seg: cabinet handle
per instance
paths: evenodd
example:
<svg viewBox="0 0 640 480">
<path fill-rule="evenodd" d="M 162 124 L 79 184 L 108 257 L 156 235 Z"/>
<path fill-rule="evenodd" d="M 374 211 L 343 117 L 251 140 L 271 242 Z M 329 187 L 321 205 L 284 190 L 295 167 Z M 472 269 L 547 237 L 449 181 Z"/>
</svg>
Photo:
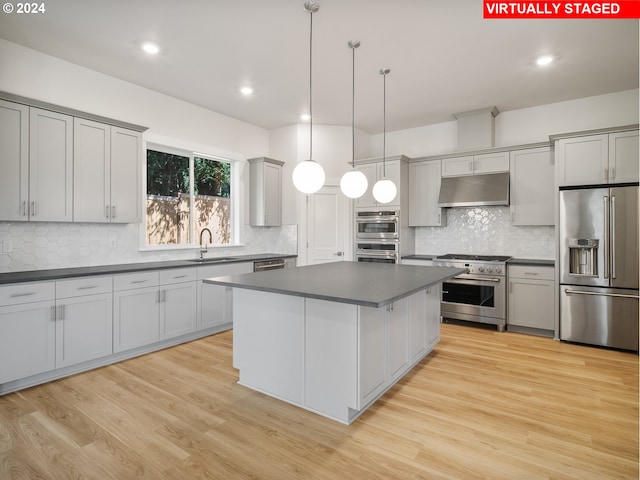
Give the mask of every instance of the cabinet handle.
<svg viewBox="0 0 640 480">
<path fill-rule="evenodd" d="M 32 217 L 36 216 L 36 207 L 37 203 L 34 199 L 31 203 L 31 215 Z"/>
<path fill-rule="evenodd" d="M 78 287 L 78 290 L 86 290 L 93 289 L 98 287 L 98 285 L 87 285 L 89 286 L 84 286 Z"/>
<path fill-rule="evenodd" d="M 114 205 L 112 205 L 111 210 L 111 218 L 116 218 L 116 206 Z"/>
<path fill-rule="evenodd" d="M 55 306 L 51 306 L 50 309 L 50 317 L 51 321 L 55 321 L 56 319 L 56 308 Z"/>
<path fill-rule="evenodd" d="M 105 217 L 108 218 L 109 218 L 109 205 L 106 205 L 105 208 Z"/>
<path fill-rule="evenodd" d="M 63 320 L 64 318 L 63 304 L 58 306 L 58 311 L 57 316 L 58 320 Z"/>
<path fill-rule="evenodd" d="M 11 298 L 23 297 L 35 295 L 36 292 L 22 292 L 20 293 L 15 293 L 10 295 Z"/>
<path fill-rule="evenodd" d="M 187 277 L 187 275 L 185 274 L 181 275 L 178 275 L 173 277 L 174 279 L 183 278 Z"/>
<path fill-rule="evenodd" d="M 22 214 L 23 216 L 27 216 L 27 201 L 23 201 L 22 204 Z"/>
<path fill-rule="evenodd" d="M 540 275 L 539 274 L 539 272 L 524 272 L 525 275 L 534 276 Z"/>
<path fill-rule="evenodd" d="M 132 284 L 139 284 L 147 282 L 147 280 L 135 280 L 130 282 Z"/>
<path fill-rule="evenodd" d="M 166 290 L 163 290 L 162 293 L 162 302 L 165 302 L 166 300 Z"/>
</svg>

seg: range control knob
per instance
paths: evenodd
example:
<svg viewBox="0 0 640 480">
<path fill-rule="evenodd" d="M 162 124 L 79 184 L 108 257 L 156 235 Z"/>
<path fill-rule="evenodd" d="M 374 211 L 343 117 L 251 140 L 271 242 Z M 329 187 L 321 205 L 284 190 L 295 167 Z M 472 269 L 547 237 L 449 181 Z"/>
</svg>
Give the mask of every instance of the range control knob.
<svg viewBox="0 0 640 480">
<path fill-rule="evenodd" d="M 500 274 L 502 271 L 501 267 L 497 266 L 495 268 L 495 273 Z"/>
<path fill-rule="evenodd" d="M 484 266 L 479 266 L 477 267 L 479 272 L 484 272 L 485 270 Z"/>
<path fill-rule="evenodd" d="M 493 268 L 491 267 L 487 267 L 486 270 L 487 273 L 491 273 L 493 272 Z"/>
</svg>

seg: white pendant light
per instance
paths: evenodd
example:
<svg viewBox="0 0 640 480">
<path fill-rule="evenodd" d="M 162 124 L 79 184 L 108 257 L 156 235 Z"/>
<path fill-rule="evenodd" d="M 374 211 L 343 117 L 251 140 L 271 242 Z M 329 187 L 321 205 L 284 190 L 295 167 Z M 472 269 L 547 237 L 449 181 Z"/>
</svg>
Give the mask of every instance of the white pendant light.
<svg viewBox="0 0 640 480">
<path fill-rule="evenodd" d="M 319 6 L 317 2 L 309 1 L 304 4 L 305 10 L 310 13 L 310 39 L 309 44 L 310 48 L 309 63 L 309 94 L 310 138 L 309 142 L 310 150 L 309 160 L 302 161 L 295 167 L 292 175 L 292 179 L 295 186 L 299 191 L 305 194 L 311 194 L 317 192 L 324 185 L 325 179 L 325 174 L 324 170 L 320 164 L 312 160 L 313 119 L 312 114 L 312 43 L 313 21 L 313 14 L 319 10 Z"/>
<path fill-rule="evenodd" d="M 343 175 L 340 182 L 340 188 L 344 195 L 353 199 L 361 197 L 366 192 L 368 185 L 368 181 L 363 172 L 355 169 L 355 49 L 360 46 L 360 42 L 357 40 L 348 41 L 348 45 L 352 50 L 352 169 Z"/>
<path fill-rule="evenodd" d="M 384 68 L 379 71 L 383 76 L 383 178 L 374 184 L 372 191 L 374 199 L 379 203 L 385 204 L 393 201 L 397 194 L 397 188 L 393 181 L 386 178 L 386 75 L 390 73 L 390 69 Z"/>
</svg>

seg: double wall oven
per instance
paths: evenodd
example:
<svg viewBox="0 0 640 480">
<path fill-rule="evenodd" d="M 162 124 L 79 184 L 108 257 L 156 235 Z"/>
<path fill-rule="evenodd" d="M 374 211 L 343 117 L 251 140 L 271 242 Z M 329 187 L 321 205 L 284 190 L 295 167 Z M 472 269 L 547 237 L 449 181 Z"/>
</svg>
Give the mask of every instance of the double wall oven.
<svg viewBox="0 0 640 480">
<path fill-rule="evenodd" d="M 511 257 L 503 256 L 482 256 L 455 254 L 448 254 L 434 258 L 434 265 L 468 268 L 468 273 L 462 274 L 443 282 L 441 308 L 441 315 L 443 319 L 450 319 L 468 321 L 496 325 L 499 331 L 504 331 L 506 326 L 506 262 Z"/>
<path fill-rule="evenodd" d="M 399 221 L 399 211 L 395 210 L 389 210 L 385 211 L 358 211 L 356 214 L 356 223 L 355 227 L 356 233 L 355 258 L 358 262 L 394 263 L 399 263 L 400 222 Z"/>
</svg>

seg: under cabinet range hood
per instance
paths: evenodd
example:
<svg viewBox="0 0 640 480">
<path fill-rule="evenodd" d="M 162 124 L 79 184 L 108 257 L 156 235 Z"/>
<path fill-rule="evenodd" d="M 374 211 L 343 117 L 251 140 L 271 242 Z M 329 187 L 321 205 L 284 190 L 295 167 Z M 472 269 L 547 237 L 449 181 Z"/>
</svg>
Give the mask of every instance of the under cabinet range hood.
<svg viewBox="0 0 640 480">
<path fill-rule="evenodd" d="M 489 206 L 509 206 L 509 172 L 500 173 L 451 177 L 442 177 L 438 204 L 441 207 L 466 207 Z"/>
</svg>

